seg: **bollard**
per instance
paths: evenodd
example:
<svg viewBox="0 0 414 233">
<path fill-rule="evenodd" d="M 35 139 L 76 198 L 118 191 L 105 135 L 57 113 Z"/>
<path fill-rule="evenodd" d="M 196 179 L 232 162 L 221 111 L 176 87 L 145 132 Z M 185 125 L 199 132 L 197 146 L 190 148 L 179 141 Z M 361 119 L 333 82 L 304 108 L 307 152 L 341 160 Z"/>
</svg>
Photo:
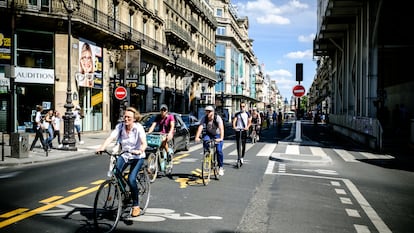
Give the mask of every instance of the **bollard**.
<svg viewBox="0 0 414 233">
<path fill-rule="evenodd" d="M 296 132 L 294 141 L 296 142 L 300 142 L 302 141 L 301 138 L 301 122 L 302 121 L 298 120 L 296 122 Z"/>
</svg>

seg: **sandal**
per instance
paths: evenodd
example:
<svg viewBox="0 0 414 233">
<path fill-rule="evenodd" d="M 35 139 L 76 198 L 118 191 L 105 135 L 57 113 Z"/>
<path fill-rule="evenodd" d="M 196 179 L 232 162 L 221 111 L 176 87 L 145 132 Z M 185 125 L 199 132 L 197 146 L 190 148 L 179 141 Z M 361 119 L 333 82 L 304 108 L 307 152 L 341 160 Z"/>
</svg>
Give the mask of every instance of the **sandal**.
<svg viewBox="0 0 414 233">
<path fill-rule="evenodd" d="M 131 216 L 133 217 L 136 217 L 140 215 L 141 215 L 141 210 L 139 206 L 135 206 L 133 207 L 132 208 Z"/>
</svg>

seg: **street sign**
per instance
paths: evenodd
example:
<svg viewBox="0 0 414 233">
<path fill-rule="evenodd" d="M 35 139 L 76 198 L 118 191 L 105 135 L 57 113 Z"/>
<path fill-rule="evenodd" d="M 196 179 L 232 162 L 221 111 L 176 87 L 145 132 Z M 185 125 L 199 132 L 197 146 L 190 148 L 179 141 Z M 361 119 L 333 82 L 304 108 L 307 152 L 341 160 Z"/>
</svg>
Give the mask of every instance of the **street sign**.
<svg viewBox="0 0 414 233">
<path fill-rule="evenodd" d="M 114 94 L 115 96 L 118 100 L 122 100 L 126 98 L 127 94 L 127 90 L 126 88 L 122 86 L 118 86 L 115 90 Z"/>
<path fill-rule="evenodd" d="M 305 88 L 301 85 L 297 85 L 295 86 L 294 86 L 292 91 L 294 96 L 297 97 L 302 97 L 305 93 Z"/>
</svg>

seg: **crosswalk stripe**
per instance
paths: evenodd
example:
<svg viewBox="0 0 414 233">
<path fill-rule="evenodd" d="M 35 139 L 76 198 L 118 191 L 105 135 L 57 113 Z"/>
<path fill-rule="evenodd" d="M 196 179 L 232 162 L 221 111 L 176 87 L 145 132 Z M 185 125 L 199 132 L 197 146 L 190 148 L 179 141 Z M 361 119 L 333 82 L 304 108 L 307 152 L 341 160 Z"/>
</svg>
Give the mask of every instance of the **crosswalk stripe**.
<svg viewBox="0 0 414 233">
<path fill-rule="evenodd" d="M 354 156 L 345 150 L 341 149 L 334 149 L 334 150 L 344 161 L 351 162 L 358 162 L 360 161 L 356 160 Z"/>
<path fill-rule="evenodd" d="M 246 143 L 246 147 L 245 152 L 247 153 L 249 150 L 250 149 L 254 146 L 254 144 Z M 229 155 L 233 156 L 237 156 L 237 149 L 234 150 L 229 153 Z"/>
<path fill-rule="evenodd" d="M 266 144 L 259 152 L 257 155 L 258 156 L 269 156 L 274 150 L 276 146 L 276 144 Z"/>
<path fill-rule="evenodd" d="M 325 156 L 325 157 L 327 156 L 325 152 L 324 152 L 322 148 L 318 147 L 311 146 L 309 147 L 313 155 Z"/>
<path fill-rule="evenodd" d="M 299 155 L 300 154 L 299 149 L 299 145 L 287 145 L 285 152 L 287 154 Z"/>
</svg>

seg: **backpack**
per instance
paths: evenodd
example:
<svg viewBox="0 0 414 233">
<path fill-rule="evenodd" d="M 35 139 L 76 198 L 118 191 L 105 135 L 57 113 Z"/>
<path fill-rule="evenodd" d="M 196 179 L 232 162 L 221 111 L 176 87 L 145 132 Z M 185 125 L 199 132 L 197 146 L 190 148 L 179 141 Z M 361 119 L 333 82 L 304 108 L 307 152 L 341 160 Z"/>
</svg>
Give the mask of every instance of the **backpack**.
<svg viewBox="0 0 414 233">
<path fill-rule="evenodd" d="M 206 115 L 204 117 L 204 121 L 206 132 L 208 135 L 215 136 L 217 133 L 216 134 L 217 130 L 218 126 L 219 128 L 217 120 L 217 113 L 214 113 L 213 124 L 212 123 L 213 127 L 211 128 L 207 128 Z"/>
</svg>

